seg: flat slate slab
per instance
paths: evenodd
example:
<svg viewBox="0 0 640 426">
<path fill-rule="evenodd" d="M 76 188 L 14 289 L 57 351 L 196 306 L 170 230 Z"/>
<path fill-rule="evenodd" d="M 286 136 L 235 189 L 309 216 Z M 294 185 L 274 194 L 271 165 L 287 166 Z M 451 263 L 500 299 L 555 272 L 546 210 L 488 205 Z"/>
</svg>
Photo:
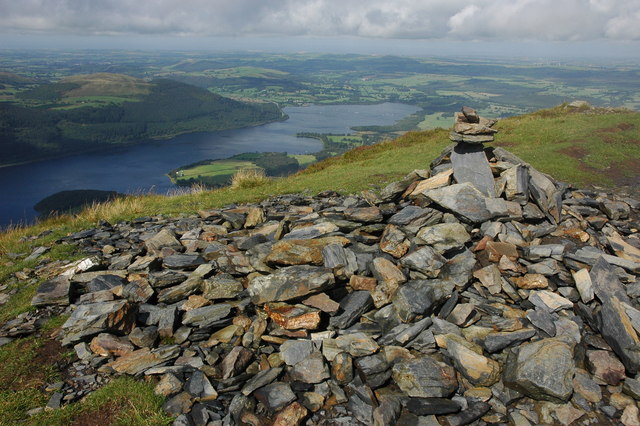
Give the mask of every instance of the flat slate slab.
<svg viewBox="0 0 640 426">
<path fill-rule="evenodd" d="M 455 146 L 451 155 L 451 159 L 454 177 L 458 183 L 462 183 L 469 182 L 482 192 L 487 197 L 496 197 L 494 179 L 482 144 L 472 144 L 461 142 Z"/>
</svg>

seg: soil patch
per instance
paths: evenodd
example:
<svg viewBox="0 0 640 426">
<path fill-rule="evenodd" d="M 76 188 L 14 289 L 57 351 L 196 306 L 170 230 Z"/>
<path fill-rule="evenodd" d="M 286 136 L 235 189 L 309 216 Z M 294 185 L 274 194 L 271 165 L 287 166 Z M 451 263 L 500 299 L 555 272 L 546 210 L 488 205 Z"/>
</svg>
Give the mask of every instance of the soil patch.
<svg viewBox="0 0 640 426">
<path fill-rule="evenodd" d="M 580 147 L 581 146 L 571 145 L 573 146 L 566 147 L 558 151 L 561 153 L 569 157 L 576 159 L 581 159 L 585 157 L 589 152 L 589 151 L 584 148 Z"/>
<path fill-rule="evenodd" d="M 623 131 L 633 130 L 635 127 L 635 125 L 631 123 L 620 123 L 615 126 L 599 129 L 595 132 L 600 133 L 615 133 Z"/>
<path fill-rule="evenodd" d="M 99 409 L 81 413 L 74 418 L 70 425 L 75 426 L 100 426 L 114 424 L 119 413 L 122 412 L 122 408 L 117 403 L 112 401 L 105 404 L 101 407 Z"/>
</svg>

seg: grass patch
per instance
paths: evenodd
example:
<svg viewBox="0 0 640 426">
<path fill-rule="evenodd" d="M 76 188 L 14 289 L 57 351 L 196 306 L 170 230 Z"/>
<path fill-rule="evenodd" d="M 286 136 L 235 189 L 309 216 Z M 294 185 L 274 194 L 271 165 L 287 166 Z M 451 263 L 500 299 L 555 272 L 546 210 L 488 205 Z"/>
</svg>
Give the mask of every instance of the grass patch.
<svg viewBox="0 0 640 426">
<path fill-rule="evenodd" d="M 29 423 L 36 425 L 44 424 L 49 425 L 126 425 L 167 425 L 174 419 L 164 414 L 161 408 L 164 399 L 154 393 L 152 384 L 137 381 L 129 377 L 124 377 L 113 380 L 109 384 L 88 396 L 85 401 L 69 405 L 59 410 L 44 413 L 33 418 Z"/>
<path fill-rule="evenodd" d="M 231 189 L 249 189 L 258 187 L 263 185 L 269 182 L 269 179 L 266 175 L 264 170 L 260 168 L 246 168 L 238 170 L 232 177 L 231 182 Z"/>
</svg>

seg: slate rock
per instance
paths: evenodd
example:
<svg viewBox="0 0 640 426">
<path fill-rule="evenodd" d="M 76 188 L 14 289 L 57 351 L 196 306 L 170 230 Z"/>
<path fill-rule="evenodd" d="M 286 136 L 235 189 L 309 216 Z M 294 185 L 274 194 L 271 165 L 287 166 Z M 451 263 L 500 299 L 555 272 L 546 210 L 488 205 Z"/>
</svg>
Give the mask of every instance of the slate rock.
<svg viewBox="0 0 640 426">
<path fill-rule="evenodd" d="M 448 397 L 455 391 L 458 386 L 454 369 L 430 356 L 426 355 L 416 359 L 403 360 L 395 364 L 392 369 L 392 376 L 395 383 L 407 394 L 412 397 L 426 398 L 435 397 L 441 398 Z"/>
<path fill-rule="evenodd" d="M 200 255 L 196 254 L 177 254 L 169 256 L 163 258 L 163 265 L 167 268 L 171 269 L 186 270 L 195 270 L 199 266 L 205 263 L 205 261 Z"/>
<path fill-rule="evenodd" d="M 178 415 L 188 413 L 193 405 L 193 401 L 191 395 L 187 392 L 182 392 L 169 399 L 164 403 L 162 407 L 165 412 L 170 415 Z"/>
<path fill-rule="evenodd" d="M 460 412 L 461 406 L 452 400 L 445 398 L 409 398 L 406 407 L 410 412 L 419 416 L 438 415 L 445 415 Z"/>
<path fill-rule="evenodd" d="M 478 386 L 491 386 L 499 380 L 501 369 L 499 363 L 493 360 L 475 352 L 467 347 L 453 340 L 449 340 L 447 344 L 447 352 L 453 360 L 457 370 L 472 384 Z"/>
<path fill-rule="evenodd" d="M 432 313 L 451 295 L 455 285 L 449 281 L 443 280 L 415 280 L 407 283 L 400 288 L 393 299 L 393 304 L 399 317 L 406 322 L 412 321 L 419 315 L 427 315 Z"/>
<path fill-rule="evenodd" d="M 178 357 L 180 353 L 180 347 L 176 345 L 170 346 L 163 346 L 152 350 L 148 348 L 143 348 L 126 354 L 107 364 L 107 365 L 117 372 L 122 374 L 137 375 L 153 367 Z"/>
<path fill-rule="evenodd" d="M 289 371 L 289 374 L 292 379 L 306 383 L 319 383 L 330 377 L 329 369 L 325 362 L 321 352 L 315 351 L 308 356 L 291 367 Z"/>
<path fill-rule="evenodd" d="M 489 220 L 493 218 L 506 215 L 506 208 L 502 211 L 494 209 L 490 210 L 487 206 L 486 197 L 476 188 L 471 184 L 467 182 L 427 191 L 423 192 L 425 196 L 443 208 L 451 212 L 464 221 L 472 223 L 481 223 Z"/>
<path fill-rule="evenodd" d="M 442 255 L 438 253 L 432 248 L 428 246 L 426 246 L 415 251 L 400 259 L 400 263 L 410 269 L 421 273 L 430 278 L 436 278 L 440 273 L 440 271 L 447 262 L 447 261 Z"/>
<path fill-rule="evenodd" d="M 158 331 L 158 327 L 154 326 L 150 326 L 146 327 L 137 327 L 132 330 L 128 337 L 129 341 L 135 345 L 140 348 L 147 347 L 152 347 L 158 338 L 159 334 Z"/>
<path fill-rule="evenodd" d="M 219 274 L 215 276 L 204 280 L 202 284 L 203 297 L 211 300 L 228 299 L 232 299 L 239 295 L 244 289 L 241 282 L 237 280 L 228 274 Z"/>
<path fill-rule="evenodd" d="M 231 305 L 222 303 L 224 304 L 218 304 L 210 305 L 188 311 L 183 315 L 182 323 L 186 325 L 191 325 L 199 327 L 206 327 L 229 315 L 231 311 Z"/>
<path fill-rule="evenodd" d="M 462 248 L 471 238 L 463 225 L 458 223 L 443 223 L 422 228 L 417 235 L 424 243 L 431 246 L 439 253 L 443 253 L 452 249 Z"/>
<path fill-rule="evenodd" d="M 126 334 L 131 332 L 135 326 L 137 307 L 124 300 L 116 300 L 118 301 L 105 302 L 81 305 L 77 306 L 65 323 L 62 326 L 64 334 L 63 343 L 65 345 L 76 343 L 83 339 L 96 335 L 102 332 L 109 332 L 119 334 Z"/>
<path fill-rule="evenodd" d="M 270 275 L 255 277 L 249 284 L 248 290 L 254 304 L 262 304 L 275 301 L 285 301 L 323 291 L 333 286 L 335 282 L 334 276 L 330 269 L 305 265 L 282 268 Z"/>
<path fill-rule="evenodd" d="M 281 368 L 271 368 L 261 371 L 246 382 L 241 391 L 243 395 L 247 396 L 254 392 L 255 390 L 263 387 L 271 383 L 278 378 L 281 373 L 283 369 Z"/>
<path fill-rule="evenodd" d="M 320 237 L 325 235 L 330 234 L 339 230 L 338 226 L 330 222 L 322 222 L 317 224 L 299 228 L 293 230 L 282 238 L 284 240 L 307 239 L 311 239 Z"/>
<path fill-rule="evenodd" d="M 373 299 L 368 291 L 354 291 L 346 296 L 340 303 L 341 313 L 331 318 L 330 319 L 330 326 L 339 329 L 346 329 L 358 321 L 362 315 L 370 310 L 373 306 Z"/>
<path fill-rule="evenodd" d="M 573 391 L 572 381 L 574 373 L 573 347 L 560 339 L 548 338 L 521 345 L 516 349 L 514 354 L 508 358 L 504 375 L 504 381 L 506 385 L 521 392 L 534 399 L 555 402 L 566 402 L 570 397 Z"/>
<path fill-rule="evenodd" d="M 470 183 L 474 186 L 487 197 L 496 197 L 495 185 L 492 172 L 482 145 L 465 143 L 464 139 L 466 136 L 462 138 L 463 142 L 458 143 L 454 148 L 451 157 L 454 177 L 457 183 Z"/>
<path fill-rule="evenodd" d="M 532 329 L 525 329 L 512 332 L 493 332 L 488 334 L 482 341 L 482 345 L 487 352 L 492 353 L 500 351 L 516 343 L 519 343 L 527 340 L 535 336 L 536 332 Z"/>
<path fill-rule="evenodd" d="M 177 250 L 182 249 L 182 244 L 178 241 L 174 232 L 167 228 L 163 228 L 163 229 L 145 241 L 145 246 L 148 252 L 152 252 L 159 251 L 164 248 L 171 248 Z"/>
<path fill-rule="evenodd" d="M 632 304 L 611 266 L 604 258 L 600 258 L 596 262 L 590 272 L 591 279 L 596 296 L 602 301 L 602 306 L 598 316 L 598 329 L 604 338 L 625 366 L 626 370 L 631 374 L 636 374 L 640 367 L 640 353 L 635 349 L 640 342 L 639 338 L 631 323 L 630 319 L 622 304 Z"/>
<path fill-rule="evenodd" d="M 69 279 L 64 276 L 59 276 L 44 282 L 38 287 L 36 294 L 31 301 L 31 306 L 43 306 L 50 305 L 67 306 L 70 302 L 70 298 L 71 284 Z"/>
<path fill-rule="evenodd" d="M 111 289 L 124 284 L 125 280 L 121 277 L 117 275 L 111 274 L 105 274 L 98 276 L 89 282 L 86 287 L 88 292 L 95 292 L 105 290 L 111 290 Z"/>
</svg>

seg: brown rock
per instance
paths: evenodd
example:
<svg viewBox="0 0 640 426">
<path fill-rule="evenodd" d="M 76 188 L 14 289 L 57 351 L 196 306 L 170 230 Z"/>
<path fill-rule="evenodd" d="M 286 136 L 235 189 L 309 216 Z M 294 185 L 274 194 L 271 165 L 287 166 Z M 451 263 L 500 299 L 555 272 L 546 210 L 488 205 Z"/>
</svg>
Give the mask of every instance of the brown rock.
<svg viewBox="0 0 640 426">
<path fill-rule="evenodd" d="M 181 310 L 185 311 L 189 311 L 195 309 L 205 306 L 211 303 L 210 300 L 200 295 L 192 295 L 188 297 L 186 302 L 181 306 Z"/>
<path fill-rule="evenodd" d="M 502 279 L 500 271 L 496 265 L 491 264 L 474 272 L 473 276 L 479 280 L 485 288 L 487 288 L 491 294 L 499 294 L 502 290 Z"/>
<path fill-rule="evenodd" d="M 448 170 L 440 173 L 425 180 L 420 181 L 413 190 L 410 195 L 410 197 L 416 197 L 426 191 L 443 187 L 449 185 L 451 181 L 451 177 L 453 173 L 453 168 Z"/>
<path fill-rule="evenodd" d="M 327 237 L 323 238 L 298 240 L 294 239 L 277 241 L 273 246 L 271 252 L 265 259 L 265 262 L 271 265 L 283 265 L 287 266 L 308 264 L 319 265 L 323 265 L 322 249 L 328 245 L 337 243 L 344 246 L 350 242 L 345 237 L 335 236 L 333 237 Z"/>
<path fill-rule="evenodd" d="M 247 214 L 245 221 L 244 228 L 252 228 L 260 224 L 264 223 L 266 219 L 265 214 L 262 208 L 257 207 L 253 207 L 248 209 Z"/>
<path fill-rule="evenodd" d="M 96 354 L 103 356 L 122 356 L 134 350 L 134 346 L 124 337 L 119 337 L 106 333 L 102 333 L 93 338 L 90 344 L 90 349 Z"/>
<path fill-rule="evenodd" d="M 156 366 L 173 358 L 177 358 L 180 353 L 180 348 L 177 345 L 173 346 L 167 346 L 152 350 L 148 348 L 143 348 L 126 354 L 122 356 L 114 361 L 107 364 L 106 365 L 112 368 L 118 373 L 125 374 L 136 375 L 152 367 Z"/>
<path fill-rule="evenodd" d="M 499 262 L 502 256 L 506 256 L 508 258 L 513 261 L 517 260 L 519 256 L 516 246 L 514 244 L 503 242 L 488 241 L 486 244 L 486 252 L 488 256 L 489 261 L 494 262 Z"/>
<path fill-rule="evenodd" d="M 264 306 L 265 311 L 272 320 L 282 327 L 289 330 L 302 329 L 316 329 L 320 322 L 320 313 L 318 310 L 312 309 L 304 305 L 291 305 L 284 303 L 269 303 Z"/>
<path fill-rule="evenodd" d="M 378 279 L 378 283 L 372 295 L 374 301 L 374 305 L 378 308 L 390 303 L 397 290 L 402 283 L 406 282 L 406 278 L 402 271 L 394 264 L 385 258 L 380 257 L 374 259 L 372 263 L 373 274 Z"/>
<path fill-rule="evenodd" d="M 331 299 L 326 293 L 318 293 L 320 294 L 313 295 L 302 301 L 303 304 L 319 309 L 323 312 L 330 313 L 330 314 L 335 313 L 339 310 L 340 304 Z"/>
<path fill-rule="evenodd" d="M 376 207 L 364 207 L 360 208 L 348 208 L 344 211 L 344 215 L 347 220 L 349 220 L 366 223 L 374 223 L 381 222 L 383 217 L 381 211 Z"/>
<path fill-rule="evenodd" d="M 374 278 L 354 275 L 350 277 L 349 286 L 354 290 L 365 290 L 371 292 L 375 290 L 378 281 Z"/>
<path fill-rule="evenodd" d="M 308 412 L 306 408 L 297 402 L 294 402 L 289 405 L 278 412 L 273 422 L 273 426 L 296 426 L 300 425 L 306 416 Z"/>
<path fill-rule="evenodd" d="M 595 380 L 601 384 L 606 384 L 614 386 L 618 385 L 625 377 L 625 367 L 611 352 L 603 350 L 587 351 L 587 363 L 590 371 L 593 375 Z"/>
<path fill-rule="evenodd" d="M 221 371 L 223 380 L 235 376 L 243 371 L 247 366 L 253 357 L 253 352 L 250 350 L 240 346 L 236 346 L 227 354 L 220 364 Z"/>
<path fill-rule="evenodd" d="M 394 258 L 399 258 L 405 255 L 409 249 L 411 245 L 410 241 L 407 239 L 405 234 L 396 226 L 390 223 L 385 229 L 382 235 L 379 245 L 381 250 L 392 255 Z"/>
<path fill-rule="evenodd" d="M 548 287 L 548 282 L 547 278 L 543 275 L 539 274 L 527 274 L 522 277 L 514 277 L 513 280 L 517 287 L 523 289 L 542 289 Z"/>
</svg>

